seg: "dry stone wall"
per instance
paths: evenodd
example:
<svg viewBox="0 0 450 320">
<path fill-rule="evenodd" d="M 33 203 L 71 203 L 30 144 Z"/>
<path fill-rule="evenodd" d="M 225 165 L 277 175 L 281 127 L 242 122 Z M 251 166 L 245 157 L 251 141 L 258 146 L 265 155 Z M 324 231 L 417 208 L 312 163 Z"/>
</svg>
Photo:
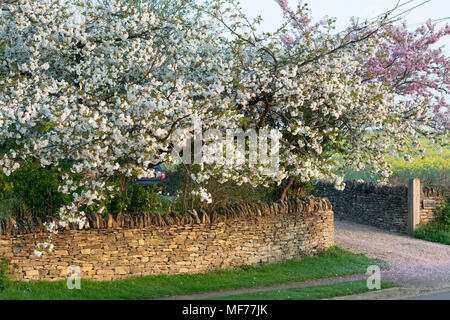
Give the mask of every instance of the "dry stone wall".
<svg viewBox="0 0 450 320">
<path fill-rule="evenodd" d="M 347 181 L 345 189 L 342 191 L 336 189 L 332 183 L 324 182 L 318 182 L 311 193 L 315 196 L 324 197 L 328 198 L 333 206 L 333 210 L 337 219 L 341 219 L 372 226 L 391 231 L 401 233 L 408 233 L 408 188 L 405 186 L 381 186 L 371 183 L 352 181 Z M 436 188 L 423 188 L 421 194 L 421 205 L 420 209 L 421 223 L 425 224 L 434 219 L 433 211 L 442 199 L 442 196 Z"/>
<path fill-rule="evenodd" d="M 420 220 L 421 224 L 426 224 L 433 220 L 435 217 L 434 211 L 435 209 L 443 199 L 443 195 L 435 188 L 430 188 L 426 187 L 421 190 L 420 201 L 421 199 L 420 214 Z"/>
<path fill-rule="evenodd" d="M 35 244 L 44 240 L 49 235 L 43 231 L 42 225 L 44 221 L 56 220 L 55 218 L 15 220 L 11 218 L 0 220 L 0 257 L 3 253 L 16 267 L 14 271 L 15 278 L 19 280 L 55 280 L 67 278 L 68 266 L 77 266 L 81 268 L 81 277 L 98 280 L 110 280 L 149 275 L 191 273 L 201 273 L 215 270 L 219 268 L 231 268 L 243 265 L 256 265 L 262 262 L 278 262 L 315 254 L 334 245 L 334 229 L 333 214 L 330 202 L 326 199 L 310 197 L 302 199 L 296 199 L 271 203 L 246 203 L 229 206 L 210 211 L 189 211 L 183 214 L 170 214 L 164 215 L 145 213 L 135 216 L 120 215 L 103 217 L 95 215 L 88 217 L 90 225 L 83 230 L 76 230 L 76 226 L 70 225 L 63 231 L 54 236 L 55 250 L 38 258 L 33 253 Z"/>
</svg>

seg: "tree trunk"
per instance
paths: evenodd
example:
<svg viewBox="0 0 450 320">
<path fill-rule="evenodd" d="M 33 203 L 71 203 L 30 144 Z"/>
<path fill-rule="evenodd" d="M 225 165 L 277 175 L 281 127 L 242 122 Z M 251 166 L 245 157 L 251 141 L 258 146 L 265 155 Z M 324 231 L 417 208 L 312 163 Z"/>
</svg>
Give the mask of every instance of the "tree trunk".
<svg viewBox="0 0 450 320">
<path fill-rule="evenodd" d="M 182 197 L 182 210 L 183 212 L 187 210 L 187 205 L 188 200 L 187 198 L 188 194 L 189 182 L 189 173 L 187 169 L 185 168 L 183 168 L 184 176 L 183 186 Z"/>
<path fill-rule="evenodd" d="M 33 167 L 36 168 L 40 165 L 40 158 L 33 158 Z"/>
<path fill-rule="evenodd" d="M 121 174 L 120 173 L 120 178 L 119 178 L 121 183 L 120 187 L 121 193 L 122 201 L 125 202 L 127 195 L 127 181 L 125 176 Z M 124 214 L 122 206 L 120 209 L 120 214 Z"/>
<path fill-rule="evenodd" d="M 293 184 L 295 177 L 293 176 L 291 176 L 286 184 L 283 189 L 282 193 L 280 197 L 280 200 L 284 200 L 286 199 L 288 190 L 290 189 Z"/>
</svg>

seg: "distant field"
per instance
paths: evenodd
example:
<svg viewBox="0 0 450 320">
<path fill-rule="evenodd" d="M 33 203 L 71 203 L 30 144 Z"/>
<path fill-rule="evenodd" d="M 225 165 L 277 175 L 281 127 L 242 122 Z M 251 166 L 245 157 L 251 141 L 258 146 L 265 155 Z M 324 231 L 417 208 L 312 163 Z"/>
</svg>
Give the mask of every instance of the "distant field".
<svg viewBox="0 0 450 320">
<path fill-rule="evenodd" d="M 393 179 L 392 180 L 396 182 L 405 182 L 412 178 L 420 178 L 423 184 L 428 185 L 450 186 L 450 144 L 443 148 L 437 145 L 434 145 L 423 139 L 421 141 L 425 149 L 425 154 L 424 158 L 420 158 L 414 153 L 409 154 L 415 159 L 411 162 L 405 161 L 402 156 L 391 156 L 387 155 L 386 158 L 391 165 L 394 173 Z M 345 180 L 353 180 L 376 181 L 377 177 L 371 174 L 367 168 L 359 171 L 349 167 L 346 171 Z"/>
</svg>

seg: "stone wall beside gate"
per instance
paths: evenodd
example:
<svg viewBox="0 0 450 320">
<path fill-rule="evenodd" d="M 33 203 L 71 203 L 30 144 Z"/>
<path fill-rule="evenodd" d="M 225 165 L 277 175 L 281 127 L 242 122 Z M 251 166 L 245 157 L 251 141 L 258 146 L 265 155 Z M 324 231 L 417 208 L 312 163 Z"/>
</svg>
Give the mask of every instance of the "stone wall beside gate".
<svg viewBox="0 0 450 320">
<path fill-rule="evenodd" d="M 336 189 L 332 183 L 322 182 L 318 182 L 311 193 L 315 196 L 328 198 L 332 205 L 336 218 L 355 222 L 376 227 L 390 231 L 401 233 L 410 233 L 417 228 L 418 225 L 428 223 L 434 219 L 434 210 L 443 199 L 443 196 L 437 188 L 421 188 L 419 179 L 415 179 L 410 182 L 409 186 L 380 186 L 374 183 L 351 181 L 347 181 L 345 189 L 342 191 Z"/>
</svg>

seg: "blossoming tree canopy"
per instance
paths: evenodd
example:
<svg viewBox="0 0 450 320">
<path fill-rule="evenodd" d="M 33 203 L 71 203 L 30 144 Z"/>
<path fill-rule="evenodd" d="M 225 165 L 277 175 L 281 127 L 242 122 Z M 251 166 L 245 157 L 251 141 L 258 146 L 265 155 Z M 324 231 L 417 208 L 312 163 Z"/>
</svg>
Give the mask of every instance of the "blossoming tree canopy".
<svg viewBox="0 0 450 320">
<path fill-rule="evenodd" d="M 211 20 L 184 20 L 182 16 L 173 16 L 169 19 L 159 19 L 144 5 L 128 5 L 122 1 L 112 2 L 108 5 L 97 5 L 93 2 L 47 1 L 19 1 L 3 8 L 0 26 L 0 59 L 1 63 L 0 90 L 1 156 L 0 165 L 6 175 L 20 167 L 21 161 L 30 157 L 38 160 L 42 166 L 58 164 L 62 159 L 71 159 L 73 166 L 65 176 L 61 191 L 73 195 L 73 204 L 61 209 L 62 221 L 77 222 L 83 227 L 85 219 L 81 207 L 103 197 L 103 190 L 110 188 L 109 180 L 115 173 L 125 177 L 144 174 L 155 165 L 168 160 L 170 153 L 170 136 L 175 128 L 188 134 L 190 128 L 189 117 L 194 113 L 212 127 L 218 122 L 233 122 L 236 116 L 226 110 L 230 100 L 223 96 L 225 82 L 230 82 L 233 60 L 224 55 L 212 32 Z M 82 179 L 77 181 L 72 179 L 73 174 L 82 174 Z"/>
<path fill-rule="evenodd" d="M 387 150 L 402 151 L 409 140 L 421 134 L 426 126 L 441 130 L 449 129 L 445 114 L 445 100 L 440 94 L 448 89 L 448 58 L 428 47 L 436 39 L 448 33 L 448 28 L 434 33 L 428 44 L 425 32 L 413 48 L 425 48 L 424 57 L 417 51 L 417 64 L 407 62 L 407 54 L 413 49 L 397 50 L 410 36 L 385 18 L 369 23 L 350 26 L 346 33 L 335 35 L 331 18 L 313 25 L 306 6 L 290 9 L 286 0 L 278 0 L 287 21 L 274 34 L 257 32 L 258 19 L 251 23 L 234 0 L 222 0 L 201 4 L 192 0 L 165 1 L 170 4 L 182 3 L 184 8 L 169 16 L 152 1 L 118 1 L 18 0 L 3 6 L 0 18 L 0 166 L 6 175 L 18 169 L 23 160 L 33 158 L 43 166 L 56 165 L 63 159 L 70 159 L 71 169 L 64 174 L 60 191 L 72 195 L 73 203 L 60 209 L 61 223 L 76 222 L 82 228 L 85 222 L 83 207 L 105 197 L 105 191 L 113 189 L 112 178 L 119 176 L 125 183 L 137 176 L 147 175 L 156 164 L 170 161 L 177 139 L 195 138 L 191 119 L 202 123 L 202 130 L 213 129 L 221 133 L 228 129 L 255 130 L 259 132 L 275 129 L 281 140 L 279 146 L 279 166 L 268 171 L 264 162 L 249 167 L 242 159 L 249 156 L 248 151 L 231 161 L 216 161 L 214 147 L 233 151 L 233 146 L 214 144 L 213 136 L 204 139 L 205 150 L 199 172 L 191 176 L 200 185 L 219 173 L 222 181 L 249 182 L 255 185 L 272 181 L 280 183 L 288 177 L 299 176 L 302 180 L 331 179 L 342 185 L 335 157 L 338 153 L 343 159 L 342 165 L 369 166 L 384 176 L 390 175 L 383 156 Z M 204 200 L 212 201 L 203 188 L 193 191 Z M 51 248 L 47 243 L 37 246 L 37 255 Z M 59 226 L 50 224 L 50 239 Z"/>
<path fill-rule="evenodd" d="M 436 48 L 436 44 L 442 37 L 450 35 L 450 26 L 448 25 L 439 30 L 429 21 L 426 25 L 421 26 L 413 31 L 408 31 L 406 24 L 385 26 L 382 35 L 385 40 L 381 43 L 375 56 L 367 61 L 367 81 L 379 81 L 390 85 L 393 89 L 395 94 L 405 99 L 410 109 L 415 108 L 414 104 L 418 99 L 423 100 L 433 116 L 429 125 L 436 130 L 443 131 L 450 129 L 450 112 L 448 98 L 450 87 L 450 60 L 443 53 L 442 48 Z"/>
<path fill-rule="evenodd" d="M 299 5 L 296 10 L 291 9 L 287 0 L 275 0 L 284 12 L 285 25 L 273 34 L 256 35 L 256 25 L 248 20 L 236 4 L 217 6 L 216 16 L 236 38 L 232 44 L 240 66 L 235 75 L 240 87 L 235 92 L 239 110 L 244 114 L 248 126 L 276 128 L 282 132 L 284 140 L 282 170 L 285 176 L 299 176 L 305 181 L 315 178 L 333 179 L 342 186 L 341 177 L 333 172 L 332 168 L 355 166 L 360 169 L 367 165 L 384 178 L 390 175 L 389 168 L 383 159 L 386 152 L 402 152 L 409 146 L 420 147 L 417 137 L 423 134 L 433 139 L 448 131 L 449 125 L 448 87 L 449 59 L 443 55 L 441 49 L 432 49 L 431 45 L 450 32 L 448 25 L 438 32 L 430 24 L 413 32 L 409 32 L 404 25 L 396 25 L 387 15 L 371 22 L 359 24 L 353 22 L 347 30 L 337 34 L 333 29 L 333 18 L 313 23 L 307 5 Z M 342 156 L 343 161 L 335 162 L 337 153 Z"/>
</svg>

